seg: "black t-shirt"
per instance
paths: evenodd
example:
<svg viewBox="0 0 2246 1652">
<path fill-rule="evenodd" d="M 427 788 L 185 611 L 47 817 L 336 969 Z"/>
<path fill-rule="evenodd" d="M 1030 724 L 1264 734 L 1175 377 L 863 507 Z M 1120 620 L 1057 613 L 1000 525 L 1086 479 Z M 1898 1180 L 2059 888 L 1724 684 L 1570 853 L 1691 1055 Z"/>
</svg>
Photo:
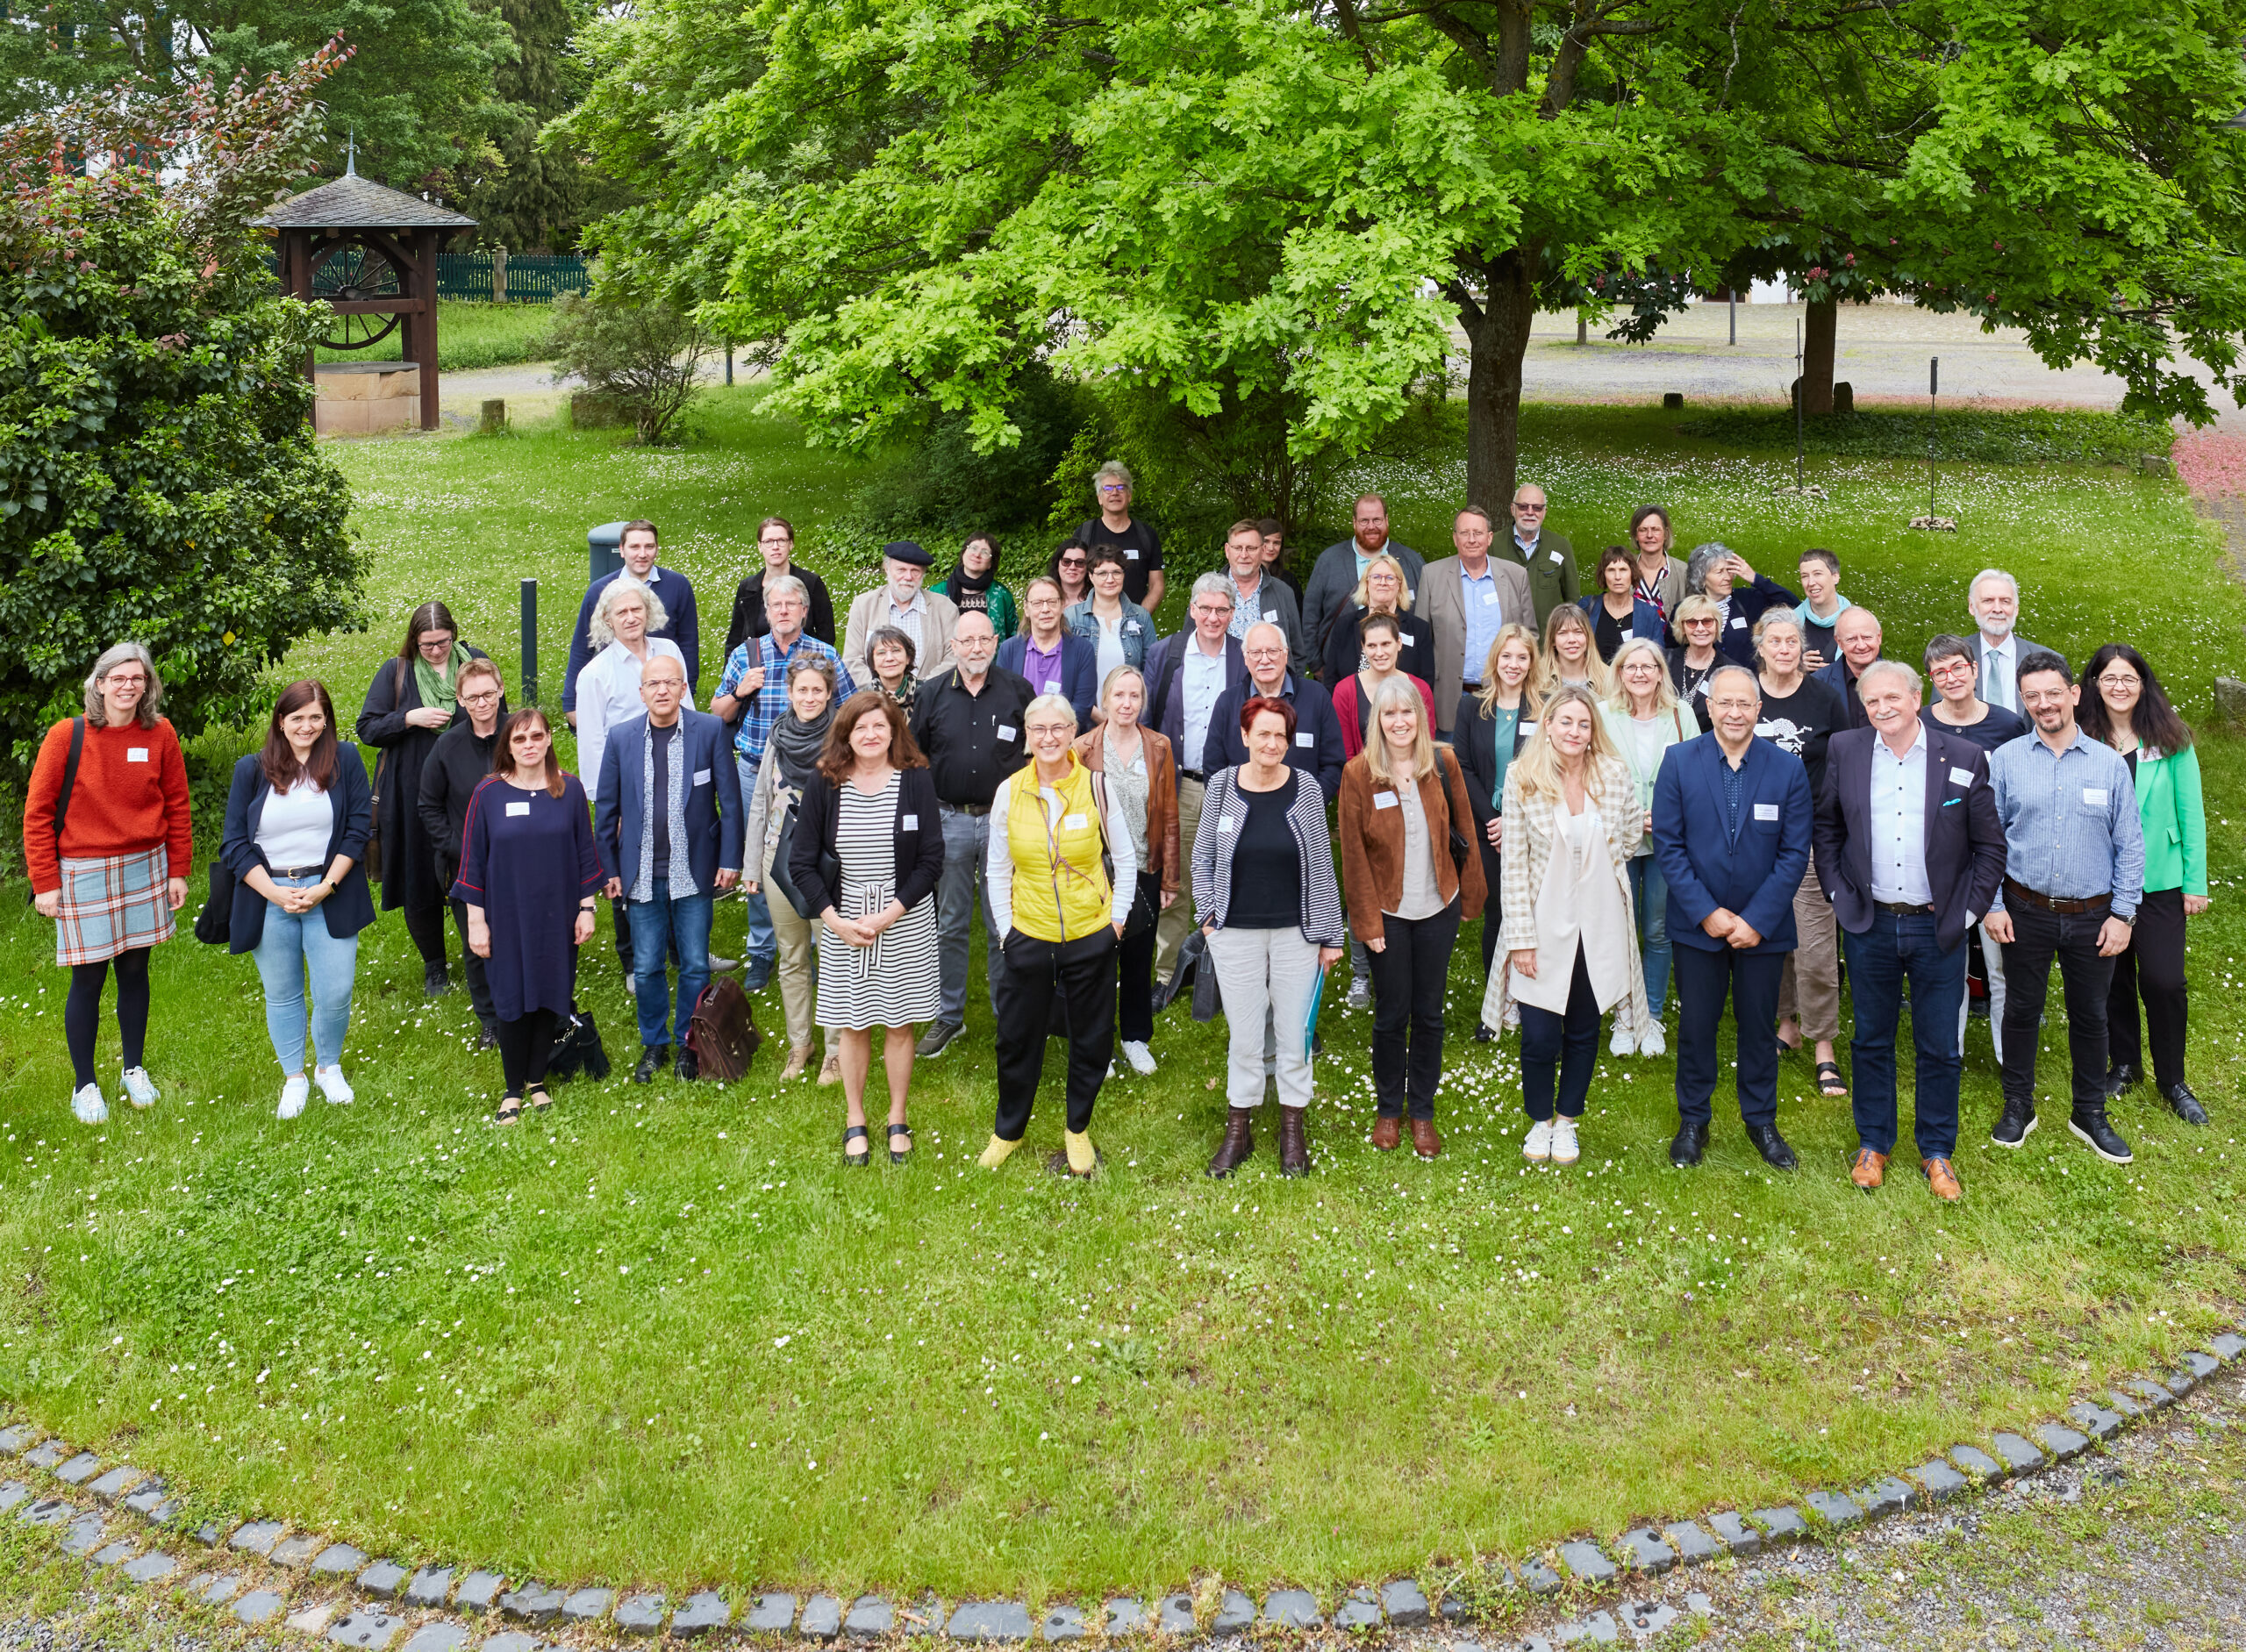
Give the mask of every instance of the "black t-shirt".
<svg viewBox="0 0 2246 1652">
<path fill-rule="evenodd" d="M 1813 800 L 1821 797 L 1828 747 L 1832 734 L 1846 726 L 1846 709 L 1838 693 L 1827 684 L 1805 676 L 1792 695 L 1780 698 L 1762 687 L 1762 708 L 1755 733 L 1800 759 L 1807 770 Z"/>
<path fill-rule="evenodd" d="M 1593 610 L 1594 639 L 1602 662 L 1611 663 L 1622 645 L 1627 633 L 1601 601 Z"/>
<path fill-rule="evenodd" d="M 1686 664 L 1684 646 L 1670 646 L 1666 651 L 1672 685 L 1679 697 L 1693 712 L 1701 733 L 1711 731 L 1712 723 L 1706 699 L 1706 683 L 1716 667 L 1729 662 L 1720 652 L 1715 653 L 1706 666 L 1696 669 Z"/>
<path fill-rule="evenodd" d="M 1937 719 L 1932 705 L 1921 710 L 1921 721 L 1929 728 L 1970 740 L 1989 753 L 2028 732 L 2027 724 L 2018 713 L 1990 704 L 1982 720 L 1970 726 L 1955 726 Z"/>
<path fill-rule="evenodd" d="M 1128 529 L 1119 533 L 1108 528 L 1103 518 L 1094 518 L 1079 526 L 1077 535 L 1091 550 L 1110 544 L 1122 548 L 1125 557 L 1124 595 L 1133 603 L 1143 605 L 1148 588 L 1148 575 L 1164 567 L 1160 539 L 1155 530 L 1142 519 L 1134 518 Z"/>
<path fill-rule="evenodd" d="M 1240 812 L 1234 825 L 1229 901 L 1225 922 L 1227 928 L 1298 928 L 1301 922 L 1301 855 L 1288 818 L 1299 781 L 1299 774 L 1291 769 L 1283 785 L 1270 792 L 1253 792 L 1235 787 L 1234 807 Z"/>
</svg>

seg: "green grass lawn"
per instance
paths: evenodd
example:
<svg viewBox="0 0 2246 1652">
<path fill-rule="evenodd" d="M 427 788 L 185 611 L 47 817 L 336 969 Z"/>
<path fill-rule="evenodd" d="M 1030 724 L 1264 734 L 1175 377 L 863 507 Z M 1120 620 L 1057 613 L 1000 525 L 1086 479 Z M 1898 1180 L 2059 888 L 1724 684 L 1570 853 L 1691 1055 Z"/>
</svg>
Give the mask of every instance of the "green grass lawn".
<svg viewBox="0 0 2246 1652">
<path fill-rule="evenodd" d="M 2098 1381 L 2166 1362 L 2239 1308 L 2239 840 L 2246 745 L 2207 738 L 2216 907 L 2194 926 L 2192 1076 L 2216 1123 L 2192 1133 L 2137 1096 L 2115 1109 L 2139 1162 L 2108 1168 L 2053 1127 L 2016 1155 L 1985 1146 L 1999 1094 L 1983 1028 L 1969 1038 L 1960 1208 L 1939 1208 L 1906 1171 L 1874 1199 L 1847 1185 L 1847 1105 L 1814 1100 L 1806 1062 L 1785 1065 L 1780 1118 L 1806 1168 L 1785 1179 L 1763 1170 L 1721 1096 L 1709 1163 L 1671 1170 L 1672 1063 L 1603 1058 L 1575 1169 L 1524 1169 L 1515 1042 L 1477 1048 L 1471 940 L 1459 948 L 1437 1165 L 1373 1153 L 1366 1018 L 1328 1000 L 1309 1179 L 1283 1183 L 1270 1149 L 1225 1185 L 1199 1174 L 1222 1124 L 1220 1032 L 1170 1014 L 1154 1041 L 1162 1072 L 1110 1083 L 1093 1126 L 1107 1169 L 1081 1186 L 1038 1168 L 1060 1137 L 1057 1093 L 1042 1100 L 1026 1151 L 994 1176 L 972 1166 L 992 1116 L 989 1022 L 976 990 L 967 1039 L 916 1076 L 917 1162 L 853 1173 L 839 1163 L 840 1092 L 776 1086 L 770 1052 L 740 1086 L 567 1087 L 551 1119 L 490 1128 L 499 1080 L 461 997 L 425 1004 L 412 949 L 394 918 L 364 936 L 348 1065 L 361 1100 L 282 1124 L 254 969 L 183 939 L 158 951 L 152 1060 L 164 1101 L 91 1133 L 71 1123 L 50 926 L 0 900 L 0 1395 L 56 1430 L 163 1470 L 217 1508 L 273 1513 L 383 1553 L 489 1563 L 554 1582 L 794 1584 L 1036 1596 L 1177 1586 L 1193 1577 L 1334 1585 L 1708 1509 L 1865 1481 L 1989 1427 L 2028 1423 Z M 2201 719 L 2214 673 L 2246 667 L 2242 600 L 2177 489 L 2101 469 L 1994 466 L 1945 478 L 1957 535 L 1909 533 L 1923 473 L 1884 459 L 1814 461 L 1825 499 L 1775 494 L 1792 458 L 1679 437 L 1659 414 L 1571 407 L 1532 411 L 1524 473 L 1551 489 L 1555 526 L 1586 552 L 1618 538 L 1632 504 L 1667 501 L 1687 541 L 1719 536 L 1783 580 L 1805 545 L 1838 548 L 1848 593 L 1886 619 L 1892 652 L 1963 623 L 1963 582 L 1986 562 L 2013 567 L 2029 590 L 2023 630 L 2078 655 L 2109 634 L 2140 640 Z M 512 662 L 518 580 L 540 579 L 548 692 L 583 577 L 586 526 L 645 512 L 705 596 L 705 680 L 759 516 L 794 517 L 811 561 L 856 467 L 809 451 L 746 390 L 717 402 L 702 446 L 647 453 L 600 432 L 336 444 L 376 561 L 374 631 L 304 646 L 289 667 L 328 676 L 348 717 L 414 602 L 443 596 L 473 641 Z M 1456 466 L 1373 471 L 1407 543 L 1443 546 Z M 604 922 L 583 969 L 585 996 L 628 1071 L 631 1017 Z M 2064 1092 L 2056 994 L 2044 1088 Z M 720 908 L 719 949 L 740 951 L 741 908 Z"/>
<path fill-rule="evenodd" d="M 553 312 L 549 304 L 520 303 L 505 304 L 447 300 L 440 301 L 438 333 L 440 369 L 449 372 L 518 364 L 544 359 Z M 361 351 L 341 351 L 320 346 L 315 352 L 318 362 L 402 359 L 403 325 L 378 343 Z"/>
</svg>

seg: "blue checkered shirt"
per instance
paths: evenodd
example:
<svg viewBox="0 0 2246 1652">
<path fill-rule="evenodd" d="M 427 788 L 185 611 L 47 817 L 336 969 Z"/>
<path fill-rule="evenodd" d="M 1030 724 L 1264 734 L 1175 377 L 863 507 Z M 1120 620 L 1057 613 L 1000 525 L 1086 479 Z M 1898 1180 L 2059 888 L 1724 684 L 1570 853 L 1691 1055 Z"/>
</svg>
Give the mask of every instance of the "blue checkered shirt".
<svg viewBox="0 0 2246 1652">
<path fill-rule="evenodd" d="M 806 654 L 827 661 L 834 670 L 837 706 L 855 690 L 854 682 L 835 648 L 804 633 L 790 649 L 782 651 L 769 633 L 740 644 L 727 658 L 717 695 L 733 695 L 739 682 L 755 665 L 762 665 L 766 674 L 762 687 L 747 706 L 733 737 L 737 753 L 753 771 L 761 764 L 772 727 L 786 706 L 785 676 L 789 665 Z"/>
</svg>

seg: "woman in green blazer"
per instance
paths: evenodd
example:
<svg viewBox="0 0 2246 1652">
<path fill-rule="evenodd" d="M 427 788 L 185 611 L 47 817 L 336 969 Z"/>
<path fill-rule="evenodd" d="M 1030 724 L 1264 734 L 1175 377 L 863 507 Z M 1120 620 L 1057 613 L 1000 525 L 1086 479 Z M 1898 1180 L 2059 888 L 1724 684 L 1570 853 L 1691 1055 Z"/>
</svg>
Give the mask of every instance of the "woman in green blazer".
<svg viewBox="0 0 2246 1652">
<path fill-rule="evenodd" d="M 2184 1078 L 2187 1019 L 2185 920 L 2208 909 L 2207 836 L 2200 767 L 2190 729 L 2178 717 L 2147 660 L 2128 644 L 2107 644 L 2094 653 L 2084 675 L 2095 691 L 2081 706 L 2080 721 L 2086 733 L 2108 743 L 2128 761 L 2143 826 L 2145 857 L 2144 894 L 2128 948 L 2117 958 L 2108 999 L 2109 1095 L 2134 1087 L 2142 1076 L 2137 1000 L 2142 995 L 2157 1091 L 2186 1124 L 2205 1125 L 2208 1117 Z"/>
</svg>

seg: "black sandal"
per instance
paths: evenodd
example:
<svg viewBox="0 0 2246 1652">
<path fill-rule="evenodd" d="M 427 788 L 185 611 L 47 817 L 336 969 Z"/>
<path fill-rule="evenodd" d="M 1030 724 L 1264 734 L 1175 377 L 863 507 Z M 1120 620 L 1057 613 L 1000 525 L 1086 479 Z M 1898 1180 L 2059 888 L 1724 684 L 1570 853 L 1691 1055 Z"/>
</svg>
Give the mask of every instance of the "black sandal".
<svg viewBox="0 0 2246 1652">
<path fill-rule="evenodd" d="M 504 1097 L 495 1114 L 495 1121 L 501 1125 L 512 1125 L 519 1119 L 523 1105 L 522 1097 L 510 1094 Z"/>
<path fill-rule="evenodd" d="M 890 1148 L 890 1160 L 894 1164 L 907 1162 L 913 1145 L 909 1124 L 891 1123 L 887 1128 Z M 897 1143 L 899 1137 L 904 1139 L 905 1145 L 903 1150 L 898 1149 Z"/>
<path fill-rule="evenodd" d="M 1828 1061 L 1816 1063 L 1816 1080 L 1821 1097 L 1833 1099 L 1847 1098 L 1849 1092 L 1848 1085 L 1837 1062 Z"/>
<path fill-rule="evenodd" d="M 542 1085 L 531 1091 L 528 1098 L 530 1105 L 537 1111 L 542 1113 L 553 1107 L 553 1098 Z"/>
<path fill-rule="evenodd" d="M 844 1159 L 846 1165 L 855 1168 L 862 1168 L 869 1164 L 870 1155 L 869 1130 L 863 1126 L 847 1126 L 844 1137 Z M 862 1144 L 858 1151 L 853 1152 L 850 1146 L 854 1141 Z"/>
</svg>

